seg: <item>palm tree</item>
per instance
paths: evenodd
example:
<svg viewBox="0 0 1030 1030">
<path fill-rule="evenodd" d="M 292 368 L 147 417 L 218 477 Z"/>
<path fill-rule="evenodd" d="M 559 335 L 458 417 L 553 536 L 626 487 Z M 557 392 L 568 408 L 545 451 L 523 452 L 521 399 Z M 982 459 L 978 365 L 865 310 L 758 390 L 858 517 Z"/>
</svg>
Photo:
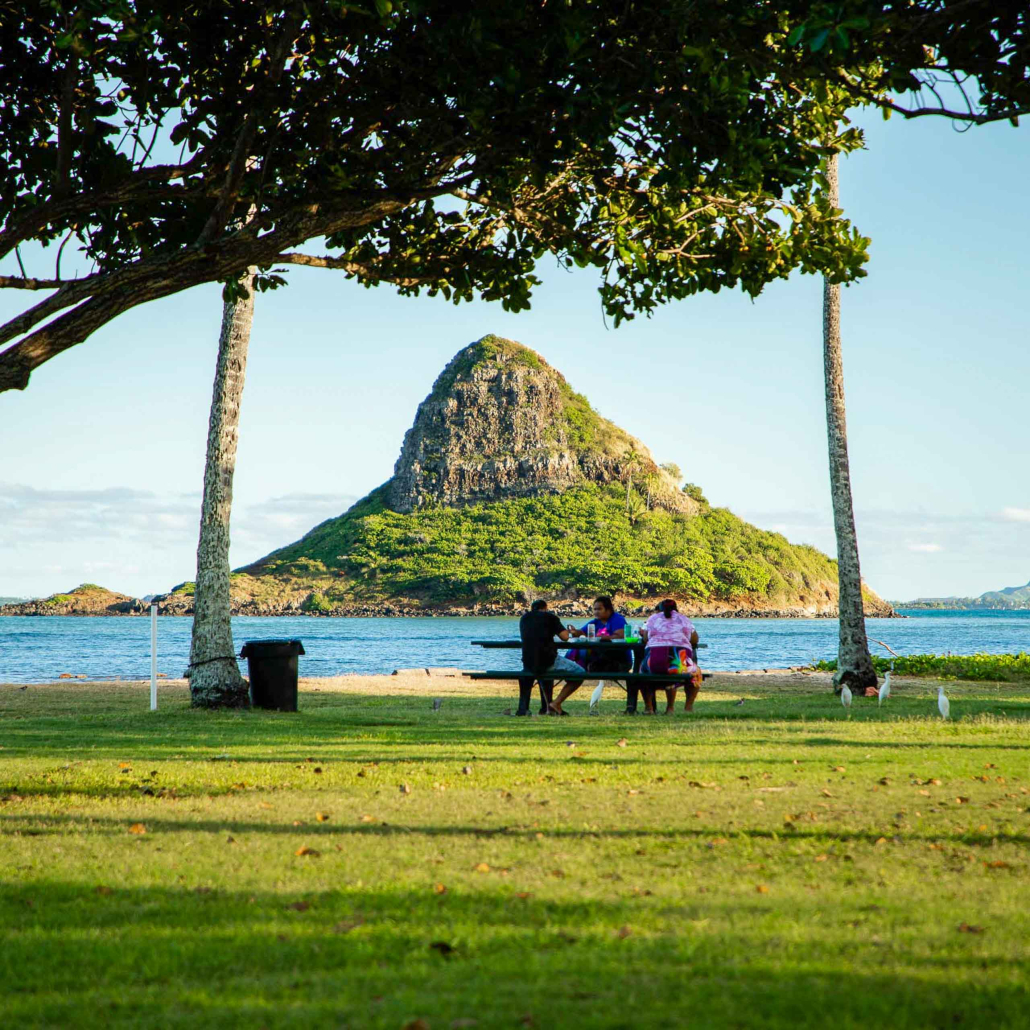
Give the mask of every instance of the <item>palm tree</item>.
<svg viewBox="0 0 1030 1030">
<path fill-rule="evenodd" d="M 236 664 L 231 626 L 229 547 L 232 486 L 237 450 L 240 409 L 254 309 L 254 271 L 251 267 L 238 283 L 246 294 L 224 303 L 209 424 L 197 564 L 189 675 L 192 706 L 198 707 L 245 707 L 248 703 L 248 687 Z"/>
<path fill-rule="evenodd" d="M 640 466 L 641 456 L 632 446 L 623 456 L 623 462 L 622 466 L 626 479 L 626 506 L 628 512 L 630 505 L 630 495 L 632 487 L 632 475 Z"/>
<path fill-rule="evenodd" d="M 824 277 L 823 316 L 824 371 L 831 494 L 837 547 L 839 628 L 838 662 L 833 681 L 837 690 L 846 685 L 855 693 L 863 692 L 866 687 L 876 685 L 877 679 L 869 652 L 861 587 L 860 563 L 854 518 L 848 455 L 840 325 L 840 285 Z M 832 153 L 826 161 L 827 196 L 832 208 L 839 208 L 838 154 Z"/>
</svg>

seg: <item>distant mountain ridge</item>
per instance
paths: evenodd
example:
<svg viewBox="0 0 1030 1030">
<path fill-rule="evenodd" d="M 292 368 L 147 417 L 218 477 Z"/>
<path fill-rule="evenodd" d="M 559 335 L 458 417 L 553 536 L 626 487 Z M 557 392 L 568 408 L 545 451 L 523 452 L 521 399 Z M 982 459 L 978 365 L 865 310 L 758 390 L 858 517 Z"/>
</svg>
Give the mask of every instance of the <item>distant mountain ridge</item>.
<svg viewBox="0 0 1030 1030">
<path fill-rule="evenodd" d="M 1021 609 L 1030 608 L 1030 582 L 1022 586 L 1009 587 L 994 591 L 988 591 L 977 597 L 928 597 L 920 598 L 898 605 L 902 607 L 952 608 L 959 609 Z"/>
</svg>

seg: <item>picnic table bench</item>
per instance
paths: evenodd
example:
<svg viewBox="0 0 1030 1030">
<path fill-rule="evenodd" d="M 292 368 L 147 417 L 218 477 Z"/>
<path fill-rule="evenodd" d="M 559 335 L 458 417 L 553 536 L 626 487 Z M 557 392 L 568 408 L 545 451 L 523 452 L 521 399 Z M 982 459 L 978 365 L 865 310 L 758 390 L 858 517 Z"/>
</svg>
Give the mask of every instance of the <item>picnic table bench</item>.
<svg viewBox="0 0 1030 1030">
<path fill-rule="evenodd" d="M 627 693 L 628 708 L 635 711 L 637 690 L 644 693 L 646 710 L 655 711 L 655 688 L 669 685 L 685 685 L 691 678 L 685 674 L 671 673 L 663 674 L 643 673 L 639 671 L 647 646 L 641 641 L 627 641 L 618 639 L 590 638 L 583 636 L 555 642 L 562 648 L 599 651 L 633 651 L 632 671 L 583 671 L 582 680 L 613 682 L 623 687 Z M 501 679 L 518 680 L 528 676 L 525 670 L 489 670 L 463 673 L 467 678 L 475 680 Z M 473 640 L 469 644 L 487 649 L 503 649 L 520 650 L 523 646 L 521 640 Z M 556 671 L 553 677 L 536 675 L 533 679 L 580 679 L 572 672 Z M 697 649 L 706 648 L 706 644 L 698 643 Z M 703 673 L 703 679 L 709 679 L 711 674 Z"/>
</svg>

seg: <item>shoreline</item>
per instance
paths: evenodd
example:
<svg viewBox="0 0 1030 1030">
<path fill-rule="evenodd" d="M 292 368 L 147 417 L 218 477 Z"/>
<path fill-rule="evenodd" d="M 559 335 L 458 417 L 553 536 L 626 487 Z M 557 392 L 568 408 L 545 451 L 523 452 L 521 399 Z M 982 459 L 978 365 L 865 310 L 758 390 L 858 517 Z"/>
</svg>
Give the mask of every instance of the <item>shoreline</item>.
<svg viewBox="0 0 1030 1030">
<path fill-rule="evenodd" d="M 377 604 L 347 606 L 328 612 L 303 609 L 299 606 L 261 606 L 251 603 L 231 605 L 232 617 L 341 619 L 354 618 L 518 618 L 527 610 L 525 605 L 502 605 L 444 606 L 433 608 L 418 608 L 401 605 Z M 680 610 L 689 618 L 762 619 L 798 619 L 833 620 L 838 618 L 837 607 L 818 609 L 808 607 L 768 608 L 714 604 L 689 604 L 680 601 Z M 38 601 L 0 607 L 0 618 L 147 618 L 150 614 L 149 603 L 120 604 L 103 609 L 57 610 Z M 591 606 L 579 603 L 558 602 L 548 606 L 559 618 L 591 618 Z M 192 603 L 157 602 L 159 617 L 193 617 Z M 909 618 L 892 608 L 867 610 L 866 618 Z M 619 609 L 629 618 L 639 620 L 650 614 L 652 609 L 646 605 L 634 610 Z"/>
</svg>

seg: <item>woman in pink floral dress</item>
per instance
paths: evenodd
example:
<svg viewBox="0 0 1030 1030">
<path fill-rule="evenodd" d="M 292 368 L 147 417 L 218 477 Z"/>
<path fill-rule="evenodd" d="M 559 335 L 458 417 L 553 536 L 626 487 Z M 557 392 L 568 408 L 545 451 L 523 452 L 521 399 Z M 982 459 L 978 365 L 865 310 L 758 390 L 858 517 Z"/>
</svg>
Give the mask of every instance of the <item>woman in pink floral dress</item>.
<svg viewBox="0 0 1030 1030">
<path fill-rule="evenodd" d="M 691 678 L 685 689 L 686 696 L 685 711 L 691 711 L 701 683 L 701 674 L 696 662 L 696 650 L 699 638 L 696 629 L 690 619 L 678 612 L 677 605 L 673 599 L 662 600 L 658 611 L 649 618 L 641 635 L 646 646 L 644 662 L 641 671 L 657 674 L 680 673 Z M 666 714 L 671 714 L 674 708 L 676 685 L 665 687 L 667 702 Z M 650 691 L 650 711 L 654 711 L 654 691 Z"/>
</svg>

